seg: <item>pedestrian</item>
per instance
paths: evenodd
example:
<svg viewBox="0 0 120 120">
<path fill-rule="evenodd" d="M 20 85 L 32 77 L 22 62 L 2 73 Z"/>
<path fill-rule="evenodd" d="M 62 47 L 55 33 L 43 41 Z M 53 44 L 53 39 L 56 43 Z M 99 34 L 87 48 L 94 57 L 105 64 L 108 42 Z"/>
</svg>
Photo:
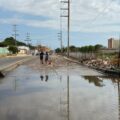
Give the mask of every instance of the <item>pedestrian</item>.
<svg viewBox="0 0 120 120">
<path fill-rule="evenodd" d="M 44 54 L 42 50 L 40 53 L 40 60 L 43 65 L 43 58 Z"/>
<path fill-rule="evenodd" d="M 48 61 L 49 56 L 47 51 L 45 54 L 45 62 L 47 65 Z"/>
</svg>

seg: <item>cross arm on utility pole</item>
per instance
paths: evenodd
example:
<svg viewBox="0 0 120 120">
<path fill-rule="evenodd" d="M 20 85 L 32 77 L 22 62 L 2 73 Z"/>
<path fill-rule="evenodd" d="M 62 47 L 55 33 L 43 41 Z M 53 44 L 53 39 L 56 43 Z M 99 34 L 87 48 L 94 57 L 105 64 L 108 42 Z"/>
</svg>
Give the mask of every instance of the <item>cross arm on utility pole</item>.
<svg viewBox="0 0 120 120">
<path fill-rule="evenodd" d="M 62 15 L 59 17 L 67 17 L 68 19 L 68 15 Z"/>
<path fill-rule="evenodd" d="M 62 10 L 68 10 L 68 8 L 59 8 Z"/>
<path fill-rule="evenodd" d="M 61 1 L 61 3 L 68 3 L 70 1 Z"/>
</svg>

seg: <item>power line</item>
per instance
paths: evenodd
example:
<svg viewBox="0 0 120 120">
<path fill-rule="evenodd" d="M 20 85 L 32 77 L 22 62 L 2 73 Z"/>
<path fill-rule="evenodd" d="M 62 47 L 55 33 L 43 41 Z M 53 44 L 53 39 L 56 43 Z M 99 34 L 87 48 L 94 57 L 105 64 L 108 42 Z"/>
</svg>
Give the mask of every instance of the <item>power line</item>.
<svg viewBox="0 0 120 120">
<path fill-rule="evenodd" d="M 90 24 L 94 24 L 94 23 L 98 18 L 99 16 L 103 15 L 105 11 L 109 8 L 114 0 L 112 0 L 108 5 L 104 7 L 102 11 L 99 13 L 92 19 Z M 82 28 L 82 29 L 87 27 L 89 26 L 85 26 L 83 27 Z M 88 23 L 87 22 L 87 24 L 88 24 Z"/>
<path fill-rule="evenodd" d="M 93 19 L 91 24 L 93 24 L 97 19 L 97 18 L 103 14 L 104 14 L 105 11 L 111 6 L 112 2 L 111 2 L 106 6 L 108 7 L 103 8 L 102 12 L 99 13 L 99 15 L 98 13 L 94 19 Z M 113 1 L 115 0 L 111 0 Z"/>
</svg>

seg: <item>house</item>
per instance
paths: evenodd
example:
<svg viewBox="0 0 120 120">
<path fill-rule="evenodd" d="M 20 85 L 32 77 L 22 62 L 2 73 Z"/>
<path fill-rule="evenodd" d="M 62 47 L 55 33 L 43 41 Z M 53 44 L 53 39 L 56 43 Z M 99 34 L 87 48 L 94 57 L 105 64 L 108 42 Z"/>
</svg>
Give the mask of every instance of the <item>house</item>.
<svg viewBox="0 0 120 120">
<path fill-rule="evenodd" d="M 18 54 L 29 54 L 30 52 L 30 51 L 29 47 L 25 46 L 18 46 L 18 52 L 19 50 Z"/>
</svg>

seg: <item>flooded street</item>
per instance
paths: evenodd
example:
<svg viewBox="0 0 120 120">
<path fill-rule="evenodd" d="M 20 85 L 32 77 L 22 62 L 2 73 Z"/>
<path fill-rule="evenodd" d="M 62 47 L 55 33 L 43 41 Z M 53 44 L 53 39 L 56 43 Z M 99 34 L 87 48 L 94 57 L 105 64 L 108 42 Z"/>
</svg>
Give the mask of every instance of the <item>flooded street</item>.
<svg viewBox="0 0 120 120">
<path fill-rule="evenodd" d="M 0 120 L 120 120 L 120 90 L 119 86 L 120 82 L 120 78 L 111 77 L 103 75 L 102 74 L 88 68 L 86 68 L 77 64 L 66 61 L 63 59 L 56 59 L 54 60 L 55 64 L 49 65 L 40 65 L 39 60 L 31 61 L 20 66 L 14 70 L 9 73 L 6 77 L 0 80 Z"/>
</svg>

